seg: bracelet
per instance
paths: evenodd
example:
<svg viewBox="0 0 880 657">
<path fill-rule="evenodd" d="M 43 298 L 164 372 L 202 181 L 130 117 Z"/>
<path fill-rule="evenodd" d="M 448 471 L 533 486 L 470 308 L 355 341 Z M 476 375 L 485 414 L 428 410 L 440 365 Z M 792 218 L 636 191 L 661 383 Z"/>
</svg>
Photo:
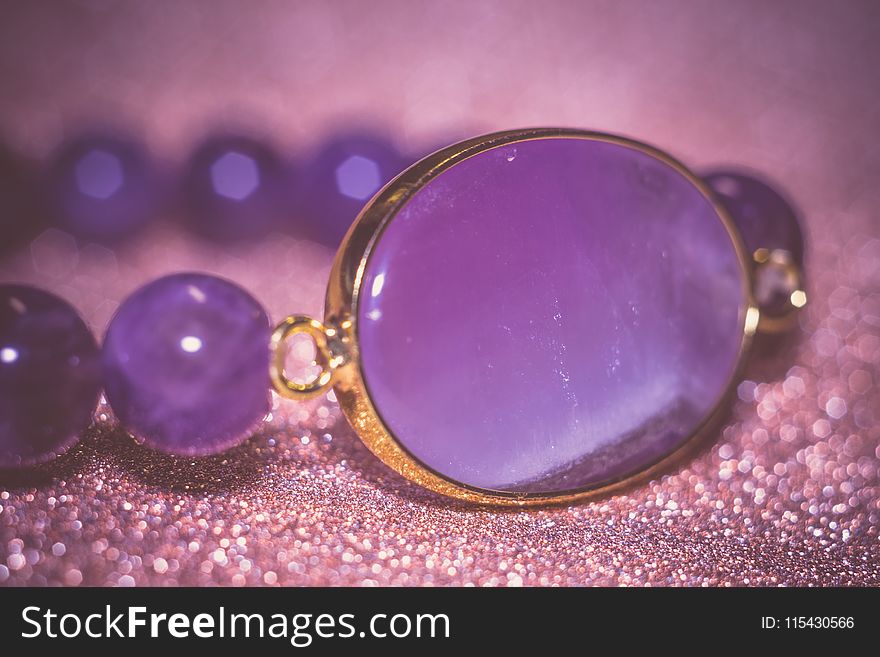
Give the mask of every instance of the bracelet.
<svg viewBox="0 0 880 657">
<path fill-rule="evenodd" d="M 100 348 L 72 307 L 41 289 L 0 284 L 0 466 L 15 467 L 43 461 L 67 449 L 90 420 L 101 389 L 119 421 L 132 435 L 156 449 L 179 454 L 206 454 L 223 450 L 249 436 L 269 410 L 269 389 L 294 400 L 334 392 L 345 415 L 365 444 L 393 470 L 433 491 L 468 502 L 519 506 L 573 501 L 608 492 L 679 462 L 713 427 L 725 408 L 756 332 L 775 333 L 791 329 L 805 300 L 800 249 L 737 206 L 737 185 L 749 182 L 726 174 L 699 178 L 666 153 L 631 139 L 579 130 L 548 128 L 495 133 L 452 145 L 409 167 L 369 201 L 344 237 L 330 275 L 323 320 L 293 314 L 272 329 L 267 314 L 249 293 L 221 277 L 181 272 L 151 282 L 125 300 L 110 323 Z M 291 338 L 302 334 L 314 341 L 318 375 L 307 381 L 289 377 L 284 367 Z"/>
</svg>

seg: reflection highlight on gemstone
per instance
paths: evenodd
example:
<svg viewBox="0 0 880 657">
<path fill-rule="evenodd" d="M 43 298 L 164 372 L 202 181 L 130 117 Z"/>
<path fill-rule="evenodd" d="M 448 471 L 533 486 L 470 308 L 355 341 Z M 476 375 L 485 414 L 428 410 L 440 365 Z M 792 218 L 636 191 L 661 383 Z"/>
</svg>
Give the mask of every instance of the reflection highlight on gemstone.
<svg viewBox="0 0 880 657">
<path fill-rule="evenodd" d="M 189 285 L 187 288 L 187 294 L 198 303 L 204 303 L 207 298 L 203 290 L 201 290 L 198 286 L 194 285 Z"/>
<path fill-rule="evenodd" d="M 381 293 L 382 289 L 384 285 L 385 277 L 385 273 L 380 273 L 376 275 L 376 276 L 371 287 L 371 294 L 373 298 L 378 297 Z"/>
<path fill-rule="evenodd" d="M 180 345 L 183 350 L 188 353 L 196 353 L 201 350 L 203 344 L 201 339 L 195 336 L 185 336 L 180 340 Z"/>
<path fill-rule="evenodd" d="M 17 361 L 19 357 L 19 353 L 15 348 L 9 347 L 5 347 L 0 350 L 0 362 L 7 364 L 11 364 Z"/>
</svg>

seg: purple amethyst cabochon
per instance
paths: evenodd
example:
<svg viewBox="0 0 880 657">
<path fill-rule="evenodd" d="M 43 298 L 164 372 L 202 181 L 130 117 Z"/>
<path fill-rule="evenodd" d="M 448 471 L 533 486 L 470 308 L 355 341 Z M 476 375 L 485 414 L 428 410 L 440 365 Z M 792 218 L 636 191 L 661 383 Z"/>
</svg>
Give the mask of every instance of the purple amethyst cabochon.
<svg viewBox="0 0 880 657">
<path fill-rule="evenodd" d="M 741 357 L 748 300 L 745 274 L 734 237 L 711 201 L 685 173 L 642 147 L 611 139 L 565 137 L 525 140 L 485 150 L 456 163 L 429 180 L 408 199 L 385 226 L 369 255 L 358 293 L 356 320 L 362 374 L 371 400 L 386 427 L 416 459 L 443 476 L 468 486 L 512 493 L 549 494 L 592 487 L 627 476 L 660 460 L 690 438 L 723 400 Z"/>
</svg>

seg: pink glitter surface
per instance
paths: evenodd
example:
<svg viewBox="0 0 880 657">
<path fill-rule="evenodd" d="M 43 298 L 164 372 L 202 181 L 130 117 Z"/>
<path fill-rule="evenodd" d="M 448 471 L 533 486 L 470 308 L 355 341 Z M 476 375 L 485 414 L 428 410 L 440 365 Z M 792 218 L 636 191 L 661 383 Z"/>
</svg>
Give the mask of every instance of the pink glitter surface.
<svg viewBox="0 0 880 657">
<path fill-rule="evenodd" d="M 727 420 L 703 451 L 676 471 L 612 497 L 572 507 L 529 511 L 499 511 L 452 504 L 400 479 L 371 455 L 347 426 L 332 398 L 301 405 L 278 400 L 261 433 L 225 454 L 203 459 L 174 458 L 151 452 L 114 427 L 106 407 L 75 449 L 32 473 L 0 477 L 0 585 L 804 585 L 876 585 L 880 583 L 880 153 L 876 138 L 880 122 L 880 5 L 872 2 L 194 2 L 163 5 L 83 0 L 7 6 L 0 29 L 0 140 L 38 162 L 84 125 L 109 121 L 142 138 L 170 168 L 180 167 L 208 127 L 256 127 L 283 153 L 303 154 L 339 125 L 370 123 L 388 128 L 404 151 L 419 152 L 459 136 L 528 125 L 567 125 L 627 134 L 668 150 L 699 171 L 735 163 L 760 172 L 795 200 L 804 214 L 810 303 L 791 337 L 757 350 Z M 0 280 L 37 284 L 71 300 L 100 335 L 121 298 L 147 280 L 177 269 L 199 269 L 227 276 L 255 293 L 276 320 L 293 311 L 319 314 L 332 251 L 305 240 L 279 234 L 253 246 L 219 246 L 184 234 L 171 215 L 133 243 L 112 249 L 82 242 L 53 228 L 0 260 Z"/>
</svg>

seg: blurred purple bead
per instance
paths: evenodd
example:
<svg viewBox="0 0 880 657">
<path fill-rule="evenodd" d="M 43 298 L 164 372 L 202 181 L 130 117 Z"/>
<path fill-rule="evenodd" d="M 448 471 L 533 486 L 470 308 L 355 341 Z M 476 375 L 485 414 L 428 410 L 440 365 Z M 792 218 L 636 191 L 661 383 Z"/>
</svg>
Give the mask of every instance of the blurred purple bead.
<svg viewBox="0 0 880 657">
<path fill-rule="evenodd" d="M 78 434 L 90 424 L 100 390 L 101 371 L 98 348 L 91 332 L 70 305 L 56 296 L 32 287 L 5 284 L 0 286 L 0 468 L 9 468 L 44 461 L 62 452 L 76 441 Z"/>
<path fill-rule="evenodd" d="M 155 216 L 161 196 L 161 192 L 158 175 L 149 156 L 141 146 L 124 138 L 105 134 L 83 136 L 63 146 L 56 157 L 49 173 L 47 190 L 54 220 L 59 227 L 79 237 L 100 242 L 112 242 L 129 237 Z"/>
<path fill-rule="evenodd" d="M 196 231 L 211 238 L 223 240 L 259 239 L 280 226 L 286 210 L 283 194 L 286 172 L 281 160 L 273 150 L 261 142 L 245 136 L 222 136 L 213 138 L 203 144 L 192 157 L 183 193 L 188 207 L 190 223 Z"/>
<path fill-rule="evenodd" d="M 753 254 L 758 248 L 765 248 L 769 250 L 780 249 L 790 252 L 795 263 L 802 264 L 804 248 L 804 242 L 797 211 L 778 191 L 754 175 L 736 170 L 717 170 L 703 176 L 704 180 L 710 185 L 730 214 L 741 233 L 749 254 Z"/>
<path fill-rule="evenodd" d="M 107 399 L 123 426 L 151 446 L 167 452 L 192 455 L 218 452 L 246 438 L 269 410 L 268 376 L 270 327 L 267 315 L 259 303 L 244 290 L 230 282 L 213 276 L 195 273 L 182 273 L 161 278 L 141 288 L 124 301 L 111 322 L 105 338 L 102 355 Z"/>
<path fill-rule="evenodd" d="M 324 145 L 313 158 L 304 173 L 299 196 L 299 203 L 308 234 L 318 241 L 333 247 L 338 246 L 354 219 L 369 199 L 405 167 L 406 162 L 390 142 L 379 136 L 364 134 L 352 134 L 338 137 Z"/>
</svg>

